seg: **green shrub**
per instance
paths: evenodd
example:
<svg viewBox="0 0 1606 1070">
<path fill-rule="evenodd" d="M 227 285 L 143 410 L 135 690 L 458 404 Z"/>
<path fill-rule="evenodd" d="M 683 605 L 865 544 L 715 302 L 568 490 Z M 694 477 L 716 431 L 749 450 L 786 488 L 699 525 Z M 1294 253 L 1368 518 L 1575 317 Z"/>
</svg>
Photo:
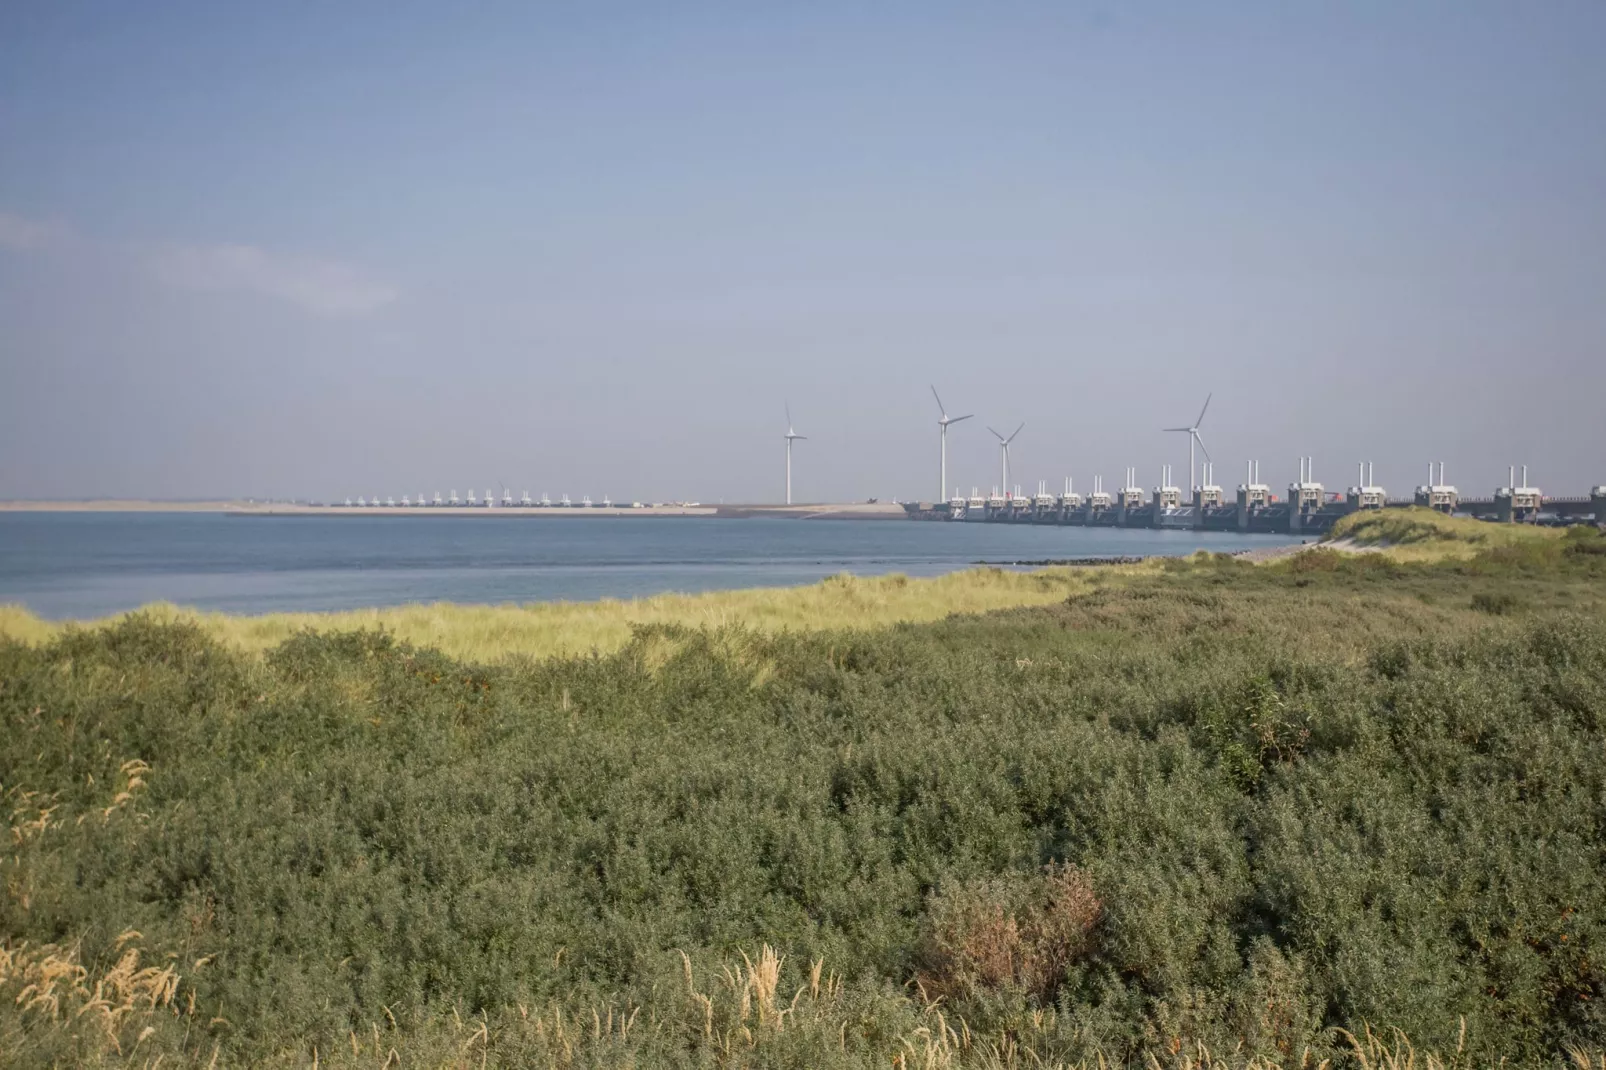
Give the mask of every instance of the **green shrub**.
<svg viewBox="0 0 1606 1070">
<path fill-rule="evenodd" d="M 1565 533 L 1565 548 L 1567 553 L 1583 555 L 1606 555 L 1606 533 L 1599 526 L 1581 525 L 1570 526 Z"/>
<path fill-rule="evenodd" d="M 1520 606 L 1520 600 L 1513 594 L 1509 592 L 1501 592 L 1491 593 L 1481 592 L 1472 596 L 1471 603 L 1471 609 L 1493 615 L 1504 615 L 1514 611 Z"/>
</svg>

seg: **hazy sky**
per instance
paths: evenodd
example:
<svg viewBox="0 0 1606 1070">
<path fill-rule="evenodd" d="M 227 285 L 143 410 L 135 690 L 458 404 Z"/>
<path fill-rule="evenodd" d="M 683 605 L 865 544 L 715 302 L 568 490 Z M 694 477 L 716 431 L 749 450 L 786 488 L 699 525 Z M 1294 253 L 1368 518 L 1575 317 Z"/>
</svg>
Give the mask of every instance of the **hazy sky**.
<svg viewBox="0 0 1606 1070">
<path fill-rule="evenodd" d="M 1464 490 L 1489 491 L 1519 462 L 1548 490 L 1577 493 L 1606 480 L 1606 3 L 1583 2 L 866 4 L 52 3 L 0 5 L 0 497 L 396 495 L 505 484 L 535 494 L 776 501 L 783 492 L 784 403 L 797 421 L 796 495 L 805 500 L 933 496 L 937 488 L 936 382 L 954 415 L 949 484 L 997 483 L 996 429 L 1028 423 L 1013 449 L 1019 482 L 1117 479 L 1129 463 L 1151 487 L 1163 462 L 1187 465 L 1186 439 L 1157 429 L 1189 422 L 1214 390 L 1203 434 L 1229 486 L 1255 456 L 1269 482 L 1285 485 L 1306 453 L 1329 486 L 1347 485 L 1364 457 L 1391 491 L 1408 492 L 1433 457 Z"/>
</svg>

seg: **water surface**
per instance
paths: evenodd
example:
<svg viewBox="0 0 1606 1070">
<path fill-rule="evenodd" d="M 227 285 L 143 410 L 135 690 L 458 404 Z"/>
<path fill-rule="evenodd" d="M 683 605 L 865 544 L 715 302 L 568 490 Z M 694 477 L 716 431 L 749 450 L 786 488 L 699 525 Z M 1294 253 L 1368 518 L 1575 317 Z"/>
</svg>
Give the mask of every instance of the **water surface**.
<svg viewBox="0 0 1606 1070">
<path fill-rule="evenodd" d="M 98 617 L 158 600 L 231 613 L 339 610 L 420 602 L 496 603 L 636 597 L 661 593 L 809 583 L 836 573 L 936 575 L 986 561 L 1192 553 L 1196 548 L 1224 551 L 1293 541 L 1278 536 L 944 522 L 689 518 L 240 516 L 188 513 L 0 513 L 0 603 L 19 603 L 50 619 Z"/>
</svg>

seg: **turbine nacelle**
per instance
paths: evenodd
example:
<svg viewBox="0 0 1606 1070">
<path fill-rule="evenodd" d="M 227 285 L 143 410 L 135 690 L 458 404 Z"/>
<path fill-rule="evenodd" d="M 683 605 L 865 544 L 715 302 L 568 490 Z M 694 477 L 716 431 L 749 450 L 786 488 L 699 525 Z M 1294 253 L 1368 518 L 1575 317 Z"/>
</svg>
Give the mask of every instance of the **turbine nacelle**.
<svg viewBox="0 0 1606 1070">
<path fill-rule="evenodd" d="M 940 415 L 938 423 L 944 428 L 948 425 L 972 418 L 974 414 L 967 414 L 956 417 L 949 417 L 946 412 L 946 408 L 936 391 L 933 384 L 931 390 L 938 406 Z"/>
<path fill-rule="evenodd" d="M 989 426 L 988 430 L 996 436 L 1004 447 L 1008 446 L 1024 427 L 1023 421 L 1007 438 L 994 429 Z"/>
</svg>

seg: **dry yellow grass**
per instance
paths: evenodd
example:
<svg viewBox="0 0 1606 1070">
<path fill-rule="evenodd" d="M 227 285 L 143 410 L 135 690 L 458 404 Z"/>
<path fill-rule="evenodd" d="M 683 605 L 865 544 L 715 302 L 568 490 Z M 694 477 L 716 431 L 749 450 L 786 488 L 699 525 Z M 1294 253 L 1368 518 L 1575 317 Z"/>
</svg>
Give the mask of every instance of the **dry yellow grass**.
<svg viewBox="0 0 1606 1070">
<path fill-rule="evenodd" d="M 135 1048 L 156 1030 L 146 1023 L 152 1015 L 171 1006 L 181 979 L 171 964 L 141 967 L 141 950 L 135 944 L 141 937 L 137 931 L 127 930 L 117 939 L 118 959 L 98 978 L 78 960 L 78 948 L 47 945 L 37 948 L 0 946 L 0 991 L 9 996 L 17 989 L 12 1001 L 24 1017 L 35 1016 L 51 1022 L 75 1022 L 97 1034 L 99 1044 L 122 1056 L 126 1047 Z"/>
<path fill-rule="evenodd" d="M 642 599 L 484 606 L 437 603 L 341 612 L 237 616 L 205 612 L 159 603 L 140 610 L 160 619 L 193 621 L 226 643 L 251 651 L 266 650 L 301 630 L 383 629 L 403 640 L 479 661 L 616 651 L 628 642 L 634 625 L 677 624 L 697 628 L 738 624 L 762 632 L 873 628 L 1015 607 L 1055 603 L 1092 585 L 1094 575 L 1131 574 L 1159 567 L 1149 563 L 1097 568 L 1051 568 L 1028 572 L 974 569 L 922 580 L 895 575 L 865 578 L 843 574 L 809 586 L 663 595 Z M 47 641 L 74 624 L 41 620 L 20 606 L 0 606 L 0 635 L 33 644 Z M 93 627 L 119 619 L 85 622 Z"/>
</svg>

